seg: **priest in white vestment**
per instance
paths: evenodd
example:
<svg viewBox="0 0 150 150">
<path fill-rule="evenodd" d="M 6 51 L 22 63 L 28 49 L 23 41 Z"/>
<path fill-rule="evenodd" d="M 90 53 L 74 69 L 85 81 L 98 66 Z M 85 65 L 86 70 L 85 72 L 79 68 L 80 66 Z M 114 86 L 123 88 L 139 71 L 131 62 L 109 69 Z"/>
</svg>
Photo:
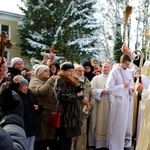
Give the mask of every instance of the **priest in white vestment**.
<svg viewBox="0 0 150 150">
<path fill-rule="evenodd" d="M 93 146 L 96 148 L 102 148 L 107 147 L 106 144 L 108 128 L 108 123 L 110 108 L 109 95 L 106 91 L 106 83 L 108 75 L 112 67 L 111 66 L 110 62 L 104 62 L 102 66 L 102 74 L 96 76 L 92 79 L 91 84 L 94 93 L 95 99 L 95 104 L 91 114 L 90 124 L 89 133 L 89 146 Z"/>
<path fill-rule="evenodd" d="M 120 63 L 115 66 L 110 72 L 106 83 L 106 90 L 110 95 L 111 106 L 110 113 L 109 123 L 108 136 L 108 140 L 107 142 L 109 150 L 124 150 L 125 142 L 125 138 L 126 134 L 131 137 L 130 138 L 131 140 L 132 130 L 132 122 L 130 118 L 131 118 L 133 109 L 133 104 L 131 104 L 131 99 L 133 102 L 133 77 L 131 72 L 128 67 L 129 67 L 131 60 L 131 58 L 127 55 L 123 54 L 120 59 Z"/>
<path fill-rule="evenodd" d="M 137 143 L 136 150 L 150 150 L 150 84 L 147 90 L 145 89 L 143 84 L 139 83 L 137 83 L 135 87 L 135 88 L 137 91 L 137 92 L 141 93 L 141 102 L 145 105 L 143 105 L 145 109 L 144 112 L 142 119 L 139 135 Z"/>
</svg>

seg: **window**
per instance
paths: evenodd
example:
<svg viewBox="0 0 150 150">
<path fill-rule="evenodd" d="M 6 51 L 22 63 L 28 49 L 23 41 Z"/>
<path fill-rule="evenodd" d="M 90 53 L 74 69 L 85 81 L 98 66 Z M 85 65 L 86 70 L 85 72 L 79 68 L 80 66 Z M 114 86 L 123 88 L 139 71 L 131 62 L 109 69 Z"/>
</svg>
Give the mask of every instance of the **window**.
<svg viewBox="0 0 150 150">
<path fill-rule="evenodd" d="M 1 25 L 1 33 L 4 32 L 6 32 L 8 36 L 9 39 L 10 37 L 10 33 L 9 26 L 7 25 Z"/>
<path fill-rule="evenodd" d="M 8 58 L 8 51 L 5 51 L 4 54 L 4 56 L 7 60 Z"/>
</svg>

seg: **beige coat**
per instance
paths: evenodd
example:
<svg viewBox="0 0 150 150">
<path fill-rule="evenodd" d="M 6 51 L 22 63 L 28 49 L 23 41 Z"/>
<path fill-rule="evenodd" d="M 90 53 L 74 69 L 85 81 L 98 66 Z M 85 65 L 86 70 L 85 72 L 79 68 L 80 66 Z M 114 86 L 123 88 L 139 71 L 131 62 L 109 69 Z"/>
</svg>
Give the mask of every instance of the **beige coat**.
<svg viewBox="0 0 150 150">
<path fill-rule="evenodd" d="M 52 79 L 44 80 L 46 79 L 41 79 L 36 76 L 33 76 L 31 79 L 29 86 L 29 87 L 31 90 L 37 97 L 38 102 L 43 105 L 43 110 L 40 115 L 39 117 L 39 121 L 41 132 L 37 139 L 38 140 L 54 139 L 55 129 L 48 126 L 48 119 L 50 112 L 55 111 L 56 103 L 56 102 L 53 90 L 54 82 L 54 80 Z"/>
<path fill-rule="evenodd" d="M 81 84 L 84 89 L 84 94 L 89 100 L 89 102 L 93 109 L 94 103 L 95 105 L 95 100 L 94 95 L 92 90 L 90 81 L 85 77 L 85 78 L 84 82 L 81 82 Z M 87 118 L 89 116 L 90 112 L 86 115 L 87 114 L 83 113 L 83 117 Z M 81 108 L 82 110 L 85 104 L 82 102 L 81 103 Z"/>
</svg>

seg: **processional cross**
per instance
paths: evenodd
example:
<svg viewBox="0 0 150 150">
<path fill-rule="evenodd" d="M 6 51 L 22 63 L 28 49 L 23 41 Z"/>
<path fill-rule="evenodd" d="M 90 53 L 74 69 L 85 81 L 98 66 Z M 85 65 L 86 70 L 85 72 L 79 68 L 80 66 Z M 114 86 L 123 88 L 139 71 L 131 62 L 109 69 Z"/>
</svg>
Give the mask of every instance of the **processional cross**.
<svg viewBox="0 0 150 150">
<path fill-rule="evenodd" d="M 2 60 L 0 65 L 4 63 L 4 58 L 3 60 L 5 50 L 5 46 L 7 48 L 11 48 L 13 44 L 12 43 L 10 40 L 7 40 L 7 36 L 8 37 L 6 33 L 7 32 L 2 32 L 2 34 L 0 34 L 1 41 L 0 42 L 0 57 L 2 57 Z"/>
<path fill-rule="evenodd" d="M 59 50 L 55 50 L 55 46 L 53 45 L 51 45 L 51 47 L 46 49 L 45 51 L 49 51 L 48 59 L 50 59 L 53 63 L 55 61 L 55 57 L 54 53 L 57 53 L 58 51 Z"/>
</svg>

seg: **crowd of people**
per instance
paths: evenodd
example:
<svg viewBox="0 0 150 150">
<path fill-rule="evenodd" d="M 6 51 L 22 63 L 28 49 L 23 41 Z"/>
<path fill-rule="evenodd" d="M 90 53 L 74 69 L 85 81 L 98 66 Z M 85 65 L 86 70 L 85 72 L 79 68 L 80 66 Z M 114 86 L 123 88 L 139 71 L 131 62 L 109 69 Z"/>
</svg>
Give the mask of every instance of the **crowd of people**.
<svg viewBox="0 0 150 150">
<path fill-rule="evenodd" d="M 130 148 L 132 145 L 133 130 L 134 110 L 134 92 L 135 90 L 142 95 L 142 98 L 147 102 L 145 108 L 145 114 L 144 114 L 137 144 L 137 150 L 146 150 L 150 146 L 148 130 L 148 122 L 149 91 L 145 89 L 142 83 L 134 84 L 136 75 L 136 70 L 132 61 L 131 53 L 127 46 L 124 44 L 121 49 L 124 54 L 120 57 L 120 62 L 113 66 L 109 61 L 105 61 L 100 65 L 98 59 L 86 60 L 81 64 L 73 64 L 70 62 L 65 62 L 60 65 L 53 60 L 48 59 L 41 62 L 41 64 L 37 64 L 33 66 L 32 70 L 28 70 L 24 65 L 24 61 L 20 57 L 15 57 L 11 59 L 10 67 L 7 67 L 7 62 L 5 58 L 3 58 L 4 62 L 1 64 L 2 58 L 0 58 L 0 149 L 13 150 L 85 150 L 89 149 L 102 150 L 122 150 Z M 48 123 L 50 113 L 60 110 L 61 108 L 61 127 L 57 128 L 51 127 Z M 144 146 L 139 141 L 144 141 L 145 134 L 148 136 Z"/>
</svg>

